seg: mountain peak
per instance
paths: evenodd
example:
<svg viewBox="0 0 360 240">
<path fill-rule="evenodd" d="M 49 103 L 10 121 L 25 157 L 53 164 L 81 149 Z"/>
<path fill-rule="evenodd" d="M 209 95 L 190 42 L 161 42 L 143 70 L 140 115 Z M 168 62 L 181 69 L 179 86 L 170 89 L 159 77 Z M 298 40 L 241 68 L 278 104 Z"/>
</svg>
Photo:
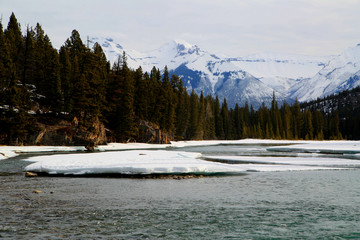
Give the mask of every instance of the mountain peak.
<svg viewBox="0 0 360 240">
<path fill-rule="evenodd" d="M 177 47 L 183 50 L 187 49 L 191 49 L 198 46 L 194 45 L 193 45 L 189 43 L 184 40 L 180 39 L 176 39 L 172 41 L 176 46 L 179 46 Z"/>
<path fill-rule="evenodd" d="M 181 56 L 194 54 L 199 55 L 201 50 L 195 45 L 193 45 L 189 43 L 184 40 L 178 39 L 174 40 L 173 40 L 163 45 L 158 51 L 165 53 L 169 54 L 167 55 L 172 55 L 175 57 Z"/>
</svg>

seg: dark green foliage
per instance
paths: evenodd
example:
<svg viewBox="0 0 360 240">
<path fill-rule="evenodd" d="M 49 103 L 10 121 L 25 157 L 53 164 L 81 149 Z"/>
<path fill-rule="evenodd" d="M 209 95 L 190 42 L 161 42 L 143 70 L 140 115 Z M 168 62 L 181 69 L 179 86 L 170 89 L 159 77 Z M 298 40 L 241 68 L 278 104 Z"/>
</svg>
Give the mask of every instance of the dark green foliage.
<svg viewBox="0 0 360 240">
<path fill-rule="evenodd" d="M 107 100 L 109 104 L 109 111 L 107 117 L 107 121 L 109 122 L 109 126 L 113 129 L 116 139 L 120 141 L 127 141 L 132 139 L 136 137 L 137 133 L 137 129 L 135 123 L 135 110 L 134 106 L 135 88 L 136 85 L 134 75 L 137 75 L 127 67 L 126 57 L 125 52 L 122 57 L 119 57 L 117 62 L 114 65 L 111 74 L 110 73 L 109 85 L 112 88 L 108 88 L 107 96 Z"/>
<path fill-rule="evenodd" d="M 189 121 L 190 111 L 189 113 L 190 105 L 190 99 L 185 88 L 184 89 L 181 81 L 181 79 L 177 87 L 177 100 L 176 114 L 175 125 L 176 129 L 175 136 L 177 140 L 181 140 L 186 139 L 186 135 Z"/>
<path fill-rule="evenodd" d="M 8 25 L 4 32 L 5 38 L 7 43 L 8 53 L 10 58 L 15 66 L 15 70 L 20 78 L 21 74 L 23 66 L 22 67 L 24 48 L 24 42 L 21 31 L 20 25 L 18 22 L 13 12 L 10 17 Z"/>
<path fill-rule="evenodd" d="M 222 105 L 221 111 L 221 115 L 223 122 L 223 127 L 224 131 L 225 139 L 233 139 L 233 134 L 234 132 L 232 128 L 233 124 L 232 125 L 232 120 L 230 116 L 229 110 L 226 99 L 224 99 L 224 101 Z"/>
<path fill-rule="evenodd" d="M 125 53 L 116 60 L 111 70 L 101 46 L 96 42 L 91 50 L 81 40 L 79 32 L 74 30 L 59 51 L 53 48 L 50 40 L 39 23 L 33 28 L 28 27 L 24 37 L 14 14 L 12 14 L 7 29 L 0 25 L 0 144 L 25 144 L 37 130 L 38 119 L 65 119 L 70 121 L 76 118 L 82 129 L 92 131 L 94 119 L 98 119 L 105 124 L 111 136 L 111 141 L 131 141 L 139 139 L 138 123 L 143 120 L 160 127 L 161 131 L 166 132 L 171 139 L 182 140 L 259 138 L 280 139 L 339 139 L 343 137 L 360 139 L 360 111 L 358 107 L 360 100 L 354 101 L 354 97 L 344 106 L 340 106 L 341 100 L 324 99 L 332 104 L 331 112 L 322 111 L 317 107 L 321 101 L 301 105 L 297 101 L 291 106 L 285 103 L 279 107 L 274 94 L 270 109 L 263 104 L 256 112 L 247 102 L 244 106 L 236 105 L 234 109 L 229 109 L 226 99 L 221 103 L 217 97 L 198 95 L 193 91 L 189 94 L 180 77 L 175 75 L 170 76 L 167 66 L 161 71 L 155 67 L 148 73 L 143 71 L 141 67 L 135 70 L 128 67 Z M 349 92 L 353 96 L 358 92 Z"/>
<path fill-rule="evenodd" d="M 218 97 L 217 95 L 214 104 L 214 109 L 215 127 L 215 133 L 218 139 L 224 139 L 225 137 L 225 135 L 223 125 L 223 120 L 221 114 L 220 103 Z"/>
<path fill-rule="evenodd" d="M 47 111 L 60 112 L 62 109 L 62 103 L 60 71 L 59 55 L 57 51 L 53 48 L 49 38 L 47 35 L 46 36 L 39 23 L 35 28 L 34 43 L 34 64 L 32 77 L 32 81 L 36 86 L 37 93 L 42 96 L 40 96 L 39 102 L 49 110 Z"/>
<path fill-rule="evenodd" d="M 190 110 L 189 125 L 187 134 L 187 138 L 190 139 L 201 139 L 200 133 L 199 118 L 199 100 L 194 90 L 193 90 L 190 96 Z"/>
</svg>

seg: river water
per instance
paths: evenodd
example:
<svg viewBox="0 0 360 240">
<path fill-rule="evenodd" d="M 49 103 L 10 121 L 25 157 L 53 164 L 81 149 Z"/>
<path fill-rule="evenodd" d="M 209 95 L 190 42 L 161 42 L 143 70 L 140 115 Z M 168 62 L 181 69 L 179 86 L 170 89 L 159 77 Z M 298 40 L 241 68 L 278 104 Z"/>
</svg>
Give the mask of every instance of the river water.
<svg viewBox="0 0 360 240">
<path fill-rule="evenodd" d="M 29 162 L 22 161 L 26 154 L 16 158 L 0 161 L 0 239 L 360 239 L 360 169 L 280 172 L 252 172 L 244 175 L 185 179 L 180 180 L 170 179 L 81 178 L 49 177 L 25 178 L 22 170 Z M 210 155 L 262 155 L 277 154 L 266 152 L 266 146 L 257 145 L 251 146 L 242 146 L 230 145 L 186 148 L 181 150 L 200 152 Z"/>
</svg>

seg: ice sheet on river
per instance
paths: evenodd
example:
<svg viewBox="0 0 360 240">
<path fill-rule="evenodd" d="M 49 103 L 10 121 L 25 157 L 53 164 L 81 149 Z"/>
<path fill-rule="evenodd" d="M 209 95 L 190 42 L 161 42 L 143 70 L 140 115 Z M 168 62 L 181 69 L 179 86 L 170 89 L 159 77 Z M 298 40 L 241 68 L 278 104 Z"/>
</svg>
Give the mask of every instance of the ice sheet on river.
<svg viewBox="0 0 360 240">
<path fill-rule="evenodd" d="M 313 141 L 291 140 L 276 140 L 254 139 L 243 139 L 241 140 L 220 140 L 198 141 L 185 141 L 171 142 L 171 144 L 157 144 L 135 143 L 110 143 L 107 145 L 101 145 L 95 148 L 98 151 L 113 151 L 124 150 L 147 149 L 155 149 L 176 148 L 200 146 L 221 145 L 219 144 L 228 145 L 253 145 L 251 144 L 259 145 L 282 145 L 275 147 L 269 147 L 268 150 L 273 151 L 281 151 L 312 152 L 329 151 L 327 152 L 336 151 L 346 151 L 349 153 L 360 153 L 360 141 Z M 30 153 L 53 152 L 65 152 L 86 151 L 85 147 L 81 146 L 0 146 L 0 160 L 16 156 L 20 153 Z M 285 146 L 283 145 L 291 145 L 292 146 Z"/>
<path fill-rule="evenodd" d="M 283 152 L 300 152 L 317 153 L 321 153 L 344 154 L 360 154 L 360 141 L 310 141 L 306 142 L 298 142 L 302 144 L 297 144 L 286 146 L 279 146 L 269 147 L 266 149 L 270 151 Z"/>
<path fill-rule="evenodd" d="M 219 163 L 210 162 L 198 159 L 202 155 L 198 153 L 165 151 L 136 150 L 132 151 L 108 152 L 99 153 L 72 154 L 47 156 L 40 156 L 29 158 L 28 161 L 37 161 L 26 167 L 25 170 L 35 172 L 45 172 L 51 174 L 72 174 L 76 175 L 81 174 L 170 174 L 193 173 L 201 173 L 234 172 L 235 170 L 229 166 Z"/>
<path fill-rule="evenodd" d="M 206 156 L 206 159 L 223 161 L 230 162 L 246 163 L 267 164 L 277 164 L 288 165 L 309 166 L 313 166 L 336 167 L 345 167 L 343 168 L 352 167 L 356 167 L 360 168 L 360 160 L 352 160 L 339 158 L 317 157 L 273 157 L 265 156 L 267 157 L 261 156 L 262 157 L 256 156 Z"/>
<path fill-rule="evenodd" d="M 26 159 L 30 161 L 36 162 L 26 167 L 24 171 L 38 172 L 42 172 L 50 174 L 62 174 L 66 175 L 71 174 L 75 175 L 88 174 L 191 174 L 233 174 L 251 171 L 279 171 L 302 170 L 307 170 L 330 169 L 325 167 L 280 165 L 248 164 L 242 164 L 236 165 L 207 161 L 199 159 L 201 153 L 167 151 L 161 150 L 156 151 L 146 150 L 135 150 L 133 151 L 107 152 L 99 153 L 66 154 L 47 156 L 39 156 Z"/>
</svg>

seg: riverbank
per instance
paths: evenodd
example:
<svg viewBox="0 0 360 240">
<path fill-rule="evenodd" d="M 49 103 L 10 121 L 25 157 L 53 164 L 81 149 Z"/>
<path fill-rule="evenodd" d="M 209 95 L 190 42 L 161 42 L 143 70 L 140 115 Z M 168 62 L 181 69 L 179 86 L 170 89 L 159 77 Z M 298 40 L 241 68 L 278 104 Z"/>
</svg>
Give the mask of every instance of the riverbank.
<svg viewBox="0 0 360 240">
<path fill-rule="evenodd" d="M 135 143 L 110 143 L 106 145 L 100 145 L 95 148 L 95 151 L 118 151 L 127 150 L 150 149 L 178 148 L 200 146 L 223 145 L 246 144 L 255 144 L 278 145 L 292 145 L 290 146 L 278 146 L 271 148 L 272 147 L 267 148 L 272 151 L 310 151 L 314 152 L 324 150 L 336 150 L 341 153 L 342 152 L 349 151 L 353 153 L 360 153 L 360 141 L 347 141 L 343 140 L 339 141 L 315 141 L 293 140 L 277 140 L 255 139 L 244 139 L 240 140 L 216 140 L 194 141 L 184 141 L 172 142 L 169 144 L 157 144 Z M 83 146 L 0 146 L 0 160 L 17 156 L 23 153 L 43 153 L 76 152 L 84 152 L 88 150 Z"/>
</svg>

